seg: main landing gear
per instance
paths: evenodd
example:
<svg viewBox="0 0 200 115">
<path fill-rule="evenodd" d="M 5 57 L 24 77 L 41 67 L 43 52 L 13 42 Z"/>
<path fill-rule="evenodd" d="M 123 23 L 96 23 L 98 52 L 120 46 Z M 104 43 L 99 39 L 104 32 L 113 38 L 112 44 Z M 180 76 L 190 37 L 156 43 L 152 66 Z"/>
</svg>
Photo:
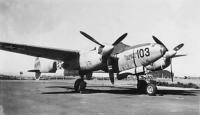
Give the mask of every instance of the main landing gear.
<svg viewBox="0 0 200 115">
<path fill-rule="evenodd" d="M 83 92 L 85 91 L 87 84 L 84 80 L 83 76 L 80 77 L 82 78 L 77 79 L 74 84 L 74 88 L 76 92 L 84 93 Z"/>
<path fill-rule="evenodd" d="M 137 87 L 138 91 L 141 93 L 146 93 L 151 96 L 154 96 L 157 92 L 157 90 L 156 81 L 149 79 L 151 80 L 145 79 L 146 80 L 141 80 L 140 81 L 139 76 L 137 76 L 137 82 L 138 80 Z"/>
</svg>

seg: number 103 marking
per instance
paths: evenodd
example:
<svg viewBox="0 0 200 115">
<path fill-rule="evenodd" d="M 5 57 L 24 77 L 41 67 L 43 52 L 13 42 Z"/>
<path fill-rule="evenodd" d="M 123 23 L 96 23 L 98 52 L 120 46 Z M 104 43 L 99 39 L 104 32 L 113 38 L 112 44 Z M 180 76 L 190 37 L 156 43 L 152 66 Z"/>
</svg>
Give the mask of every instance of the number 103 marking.
<svg viewBox="0 0 200 115">
<path fill-rule="evenodd" d="M 149 48 L 144 48 L 146 49 L 141 49 L 137 50 L 137 54 L 138 58 L 143 58 L 145 56 L 150 56 L 150 53 Z"/>
</svg>

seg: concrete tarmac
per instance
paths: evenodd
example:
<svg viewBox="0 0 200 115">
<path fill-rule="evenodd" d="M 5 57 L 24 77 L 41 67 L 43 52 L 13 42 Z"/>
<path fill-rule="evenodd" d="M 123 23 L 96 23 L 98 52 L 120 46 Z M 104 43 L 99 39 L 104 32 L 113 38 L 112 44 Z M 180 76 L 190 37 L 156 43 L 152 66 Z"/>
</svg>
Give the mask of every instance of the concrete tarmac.
<svg viewBox="0 0 200 115">
<path fill-rule="evenodd" d="M 182 89 L 168 88 L 159 87 L 159 93 L 155 96 L 149 96 L 145 94 L 141 94 L 137 92 L 135 85 L 131 86 L 121 85 L 127 82 L 119 83 L 114 86 L 108 85 L 111 83 L 105 83 L 105 81 L 97 81 L 93 80 L 88 82 L 88 86 L 86 92 L 83 94 L 75 93 L 73 89 L 73 84 L 75 80 L 68 80 L 30 81 L 25 80 L 21 81 L 14 81 L 12 80 L 8 81 L 0 81 L 0 115 L 200 115 L 200 91 L 198 90 L 187 89 L 187 90 Z"/>
</svg>

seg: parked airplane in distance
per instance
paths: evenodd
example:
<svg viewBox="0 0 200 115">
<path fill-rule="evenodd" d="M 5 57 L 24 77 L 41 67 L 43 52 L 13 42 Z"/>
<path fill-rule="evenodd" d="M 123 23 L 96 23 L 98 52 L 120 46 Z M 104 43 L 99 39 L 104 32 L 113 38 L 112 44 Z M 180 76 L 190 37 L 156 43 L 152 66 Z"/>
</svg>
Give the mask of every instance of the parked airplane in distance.
<svg viewBox="0 0 200 115">
<path fill-rule="evenodd" d="M 136 75 L 138 76 L 146 72 L 146 67 L 159 59 L 165 55 L 168 50 L 163 43 L 154 37 L 155 43 L 146 43 L 131 47 L 127 47 L 120 50 L 116 50 L 116 47 L 121 44 L 121 41 L 127 36 L 127 32 L 120 37 L 111 45 L 106 45 L 102 44 L 86 33 L 81 31 L 80 33 L 87 38 L 95 43 L 99 45 L 99 47 L 89 51 L 68 50 L 62 49 L 58 49 L 39 46 L 36 46 L 24 44 L 18 44 L 14 43 L 0 42 L 0 49 L 3 50 L 24 54 L 32 56 L 41 57 L 59 61 L 63 63 L 61 68 L 68 70 L 78 70 L 79 72 L 80 78 L 75 81 L 74 86 L 75 91 L 79 92 L 85 90 L 86 86 L 86 82 L 84 80 L 84 75 L 92 75 L 92 71 L 102 70 L 109 73 L 109 78 L 110 76 L 111 83 L 114 83 L 114 73 L 117 73 L 117 76 L 122 78 L 128 75 Z M 30 71 L 38 73 L 39 74 L 43 72 L 56 72 L 56 65 L 53 60 L 48 66 L 43 66 L 40 62 L 39 65 L 35 65 L 35 69 Z M 145 82 L 147 84 L 142 87 L 138 87 L 138 89 L 146 92 L 150 95 L 155 95 L 157 88 L 155 82 L 148 82 L 148 84 Z M 138 83 L 143 85 L 139 79 L 137 76 Z"/>
</svg>

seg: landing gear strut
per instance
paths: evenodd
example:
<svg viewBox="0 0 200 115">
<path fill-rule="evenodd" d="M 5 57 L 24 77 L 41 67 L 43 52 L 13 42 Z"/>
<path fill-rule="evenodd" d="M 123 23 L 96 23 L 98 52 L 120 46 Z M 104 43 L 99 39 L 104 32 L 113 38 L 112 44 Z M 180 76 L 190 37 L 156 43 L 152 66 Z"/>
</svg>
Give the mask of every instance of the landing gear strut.
<svg viewBox="0 0 200 115">
<path fill-rule="evenodd" d="M 137 82 L 138 80 L 137 87 L 138 91 L 141 93 L 146 93 L 151 96 L 154 96 L 156 94 L 157 90 L 156 81 L 155 81 L 151 79 L 147 79 L 143 80 L 145 79 L 141 80 L 140 81 L 139 76 L 137 76 Z"/>
<path fill-rule="evenodd" d="M 83 76 L 81 74 L 81 78 L 77 79 L 74 84 L 74 88 L 76 92 L 84 93 L 82 92 L 84 92 L 87 85 L 87 84 L 84 80 Z"/>
</svg>

